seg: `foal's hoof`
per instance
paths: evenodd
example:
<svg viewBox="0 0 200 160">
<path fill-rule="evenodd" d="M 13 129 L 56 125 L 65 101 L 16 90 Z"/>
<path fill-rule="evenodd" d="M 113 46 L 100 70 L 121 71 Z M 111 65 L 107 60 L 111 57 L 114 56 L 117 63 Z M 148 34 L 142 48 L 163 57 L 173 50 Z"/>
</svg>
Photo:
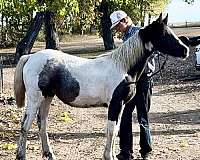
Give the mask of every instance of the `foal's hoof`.
<svg viewBox="0 0 200 160">
<path fill-rule="evenodd" d="M 43 152 L 43 158 L 46 160 L 56 160 L 56 158 L 54 154 L 49 152 L 45 152 L 44 154 Z"/>
<path fill-rule="evenodd" d="M 16 158 L 16 160 L 26 160 L 25 155 L 23 154 L 17 153 Z"/>
<path fill-rule="evenodd" d="M 106 156 L 104 155 L 102 159 L 103 160 L 119 160 L 115 157 L 117 156 Z"/>
</svg>

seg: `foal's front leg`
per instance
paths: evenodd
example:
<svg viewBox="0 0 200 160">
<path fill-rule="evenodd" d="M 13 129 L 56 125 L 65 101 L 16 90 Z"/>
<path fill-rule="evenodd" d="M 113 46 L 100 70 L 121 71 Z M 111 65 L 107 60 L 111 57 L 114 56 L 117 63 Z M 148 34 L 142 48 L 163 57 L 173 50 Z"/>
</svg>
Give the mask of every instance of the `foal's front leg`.
<svg viewBox="0 0 200 160">
<path fill-rule="evenodd" d="M 117 135 L 119 130 L 121 119 L 122 114 L 125 106 L 123 101 L 119 102 L 118 106 L 113 106 L 111 105 L 109 106 L 109 110 L 110 114 L 108 114 L 108 118 L 107 131 L 107 140 L 104 152 L 103 159 L 106 160 L 116 160 L 115 149 L 115 138 Z M 118 112 L 115 110 L 117 112 L 113 113 L 114 112 L 110 111 L 111 106 L 116 108 L 117 107 L 119 112 Z"/>
<path fill-rule="evenodd" d="M 52 97 L 48 97 L 43 101 L 42 101 L 37 117 L 37 122 L 39 130 L 39 132 L 42 143 L 43 157 L 45 157 L 49 160 L 55 160 L 56 158 L 50 145 L 48 135 L 46 129 L 47 127 L 48 115 L 50 107 L 50 104 L 52 100 Z"/>
<path fill-rule="evenodd" d="M 128 76 L 116 87 L 112 96 L 108 110 L 108 114 L 107 135 L 107 140 L 104 152 L 103 159 L 108 160 L 112 160 L 116 159 L 114 147 L 115 147 L 114 141 L 115 143 L 115 138 L 118 133 L 121 121 L 121 117 L 126 103 L 134 97 L 135 93 L 135 84 L 132 84 L 132 77 Z"/>
</svg>

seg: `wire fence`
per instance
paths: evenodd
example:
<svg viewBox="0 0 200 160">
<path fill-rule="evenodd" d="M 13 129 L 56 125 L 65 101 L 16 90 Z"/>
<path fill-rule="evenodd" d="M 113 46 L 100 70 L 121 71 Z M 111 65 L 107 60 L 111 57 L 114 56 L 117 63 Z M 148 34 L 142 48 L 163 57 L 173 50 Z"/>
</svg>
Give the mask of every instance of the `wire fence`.
<svg viewBox="0 0 200 160">
<path fill-rule="evenodd" d="M 0 93 L 3 93 L 4 85 L 3 69 L 6 68 L 14 67 L 15 66 L 14 59 L 14 54 L 12 53 L 0 53 Z"/>
<path fill-rule="evenodd" d="M 170 23 L 169 26 L 173 28 L 181 28 L 194 27 L 200 27 L 200 22 L 191 22 L 185 21 L 187 22 L 174 23 Z"/>
</svg>

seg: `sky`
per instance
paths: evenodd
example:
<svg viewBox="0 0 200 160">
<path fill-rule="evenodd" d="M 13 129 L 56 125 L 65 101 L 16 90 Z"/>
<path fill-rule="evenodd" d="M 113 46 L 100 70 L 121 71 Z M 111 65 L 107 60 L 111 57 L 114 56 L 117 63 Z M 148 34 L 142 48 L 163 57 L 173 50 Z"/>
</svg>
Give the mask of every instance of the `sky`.
<svg viewBox="0 0 200 160">
<path fill-rule="evenodd" d="M 169 17 L 169 23 L 173 23 L 184 22 L 200 22 L 200 0 L 194 0 L 196 1 L 192 4 L 188 4 L 182 0 L 172 0 L 172 2 L 168 4 L 165 10 L 165 13 L 168 13 Z"/>
</svg>

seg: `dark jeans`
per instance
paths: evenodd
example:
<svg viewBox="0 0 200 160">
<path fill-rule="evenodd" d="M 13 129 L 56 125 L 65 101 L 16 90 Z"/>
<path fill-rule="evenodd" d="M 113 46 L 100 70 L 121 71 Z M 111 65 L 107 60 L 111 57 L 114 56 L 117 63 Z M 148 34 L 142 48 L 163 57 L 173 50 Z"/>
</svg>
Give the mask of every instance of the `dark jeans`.
<svg viewBox="0 0 200 160">
<path fill-rule="evenodd" d="M 138 122 L 140 126 L 140 144 L 141 150 L 140 148 L 140 153 L 143 154 L 150 152 L 152 150 L 151 145 L 151 135 L 149 127 L 149 123 L 148 114 L 150 107 L 152 91 L 152 80 L 148 79 L 146 74 L 144 72 L 141 77 L 137 84 L 136 89 L 136 94 L 134 98 L 128 103 L 127 103 L 122 116 L 119 134 L 120 140 L 120 145 L 121 153 L 128 154 L 132 154 L 133 152 L 133 145 L 132 124 L 132 113 L 136 105 Z"/>
</svg>

